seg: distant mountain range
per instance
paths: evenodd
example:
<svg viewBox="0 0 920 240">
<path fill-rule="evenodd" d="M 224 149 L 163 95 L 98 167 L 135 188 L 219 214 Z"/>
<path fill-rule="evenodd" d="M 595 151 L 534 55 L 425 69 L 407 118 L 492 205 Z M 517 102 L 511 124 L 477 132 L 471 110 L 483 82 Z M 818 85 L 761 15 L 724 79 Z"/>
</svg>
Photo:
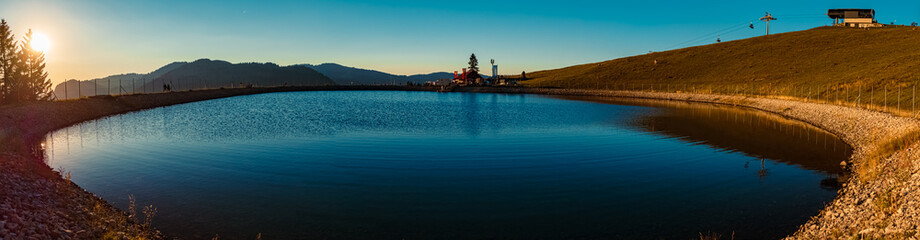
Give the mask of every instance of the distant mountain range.
<svg viewBox="0 0 920 240">
<path fill-rule="evenodd" d="M 193 89 L 227 87 L 235 87 L 251 84 L 256 86 L 303 85 L 362 85 L 385 84 L 404 84 L 408 82 L 420 83 L 433 80 L 454 78 L 452 73 L 441 72 L 413 75 L 396 75 L 373 70 L 355 68 L 332 63 L 326 63 L 317 65 L 303 64 L 282 67 L 272 63 L 243 63 L 233 64 L 226 61 L 203 59 L 192 62 L 173 62 L 147 74 L 129 73 L 88 80 L 69 80 L 54 87 L 54 94 L 59 99 L 72 99 L 84 96 L 154 92 L 162 92 L 164 83 L 170 84 L 174 91 Z"/>
<path fill-rule="evenodd" d="M 108 77 L 89 80 L 68 80 L 61 84 L 55 85 L 54 92 L 57 99 L 69 99 L 78 98 L 82 96 L 88 96 L 110 94 L 114 95 L 127 93 L 140 92 L 144 92 L 142 88 L 146 83 L 188 63 L 186 62 L 173 62 L 147 74 L 132 73 L 108 76 Z M 153 91 L 148 88 L 147 91 Z"/>
<path fill-rule="evenodd" d="M 329 78 L 310 68 L 302 66 L 288 66 L 282 67 L 273 63 L 243 63 L 233 64 L 225 61 L 202 59 L 181 66 L 147 83 L 150 87 L 162 89 L 164 83 L 172 85 L 173 90 L 178 90 L 225 87 L 237 87 L 251 84 L 255 86 L 280 86 L 284 85 L 299 86 L 336 85 Z"/>
<path fill-rule="evenodd" d="M 407 75 L 396 75 L 374 70 L 355 68 L 332 63 L 324 63 L 318 65 L 302 64 L 300 65 L 309 67 L 327 76 L 340 85 L 362 85 L 385 84 L 404 84 L 407 82 L 422 83 L 428 81 L 432 81 L 440 79 L 453 79 L 453 73 L 439 72 L 427 74 Z"/>
</svg>

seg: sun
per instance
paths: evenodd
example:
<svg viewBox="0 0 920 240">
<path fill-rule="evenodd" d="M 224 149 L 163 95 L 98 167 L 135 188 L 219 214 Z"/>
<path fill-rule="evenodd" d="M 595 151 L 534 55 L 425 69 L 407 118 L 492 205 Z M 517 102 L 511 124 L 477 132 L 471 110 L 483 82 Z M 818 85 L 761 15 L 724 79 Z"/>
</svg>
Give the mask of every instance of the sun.
<svg viewBox="0 0 920 240">
<path fill-rule="evenodd" d="M 45 35 L 41 33 L 34 33 L 32 37 L 31 48 L 36 51 L 42 52 L 46 52 L 50 50 L 51 44 L 50 39 Z"/>
</svg>

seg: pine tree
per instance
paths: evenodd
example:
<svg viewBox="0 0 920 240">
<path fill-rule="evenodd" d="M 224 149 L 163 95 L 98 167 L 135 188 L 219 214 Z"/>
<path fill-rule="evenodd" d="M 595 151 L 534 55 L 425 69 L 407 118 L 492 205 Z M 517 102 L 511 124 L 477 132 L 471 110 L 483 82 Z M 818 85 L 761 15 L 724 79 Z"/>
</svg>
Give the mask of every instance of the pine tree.
<svg viewBox="0 0 920 240">
<path fill-rule="evenodd" d="M 10 101 L 10 86 L 14 85 L 13 83 L 15 76 L 15 67 L 17 58 L 16 51 L 16 44 L 12 33 L 9 26 L 5 20 L 6 19 L 0 19 L 0 106 Z"/>
<path fill-rule="evenodd" d="M 469 64 L 469 68 L 470 72 L 479 72 L 478 63 L 478 61 L 475 55 L 476 54 L 472 54 L 470 58 Z"/>
<path fill-rule="evenodd" d="M 44 53 L 35 50 L 31 47 L 32 39 L 32 32 L 30 28 L 20 43 L 18 58 L 19 58 L 18 64 L 19 84 L 14 85 L 13 90 L 17 92 L 13 94 L 17 101 L 47 101 L 52 100 L 51 87 L 51 83 L 45 70 Z"/>
</svg>

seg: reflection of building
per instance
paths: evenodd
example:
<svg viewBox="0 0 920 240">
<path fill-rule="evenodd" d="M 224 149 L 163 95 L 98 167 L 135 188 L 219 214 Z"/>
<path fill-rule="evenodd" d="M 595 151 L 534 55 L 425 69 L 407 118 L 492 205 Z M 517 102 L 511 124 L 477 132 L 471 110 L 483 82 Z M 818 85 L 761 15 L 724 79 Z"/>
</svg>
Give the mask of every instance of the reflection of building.
<svg viewBox="0 0 920 240">
<path fill-rule="evenodd" d="M 834 26 L 859 27 L 863 28 L 868 27 L 879 27 L 883 26 L 876 21 L 874 9 L 828 9 L 827 15 L 829 18 L 834 19 Z"/>
</svg>

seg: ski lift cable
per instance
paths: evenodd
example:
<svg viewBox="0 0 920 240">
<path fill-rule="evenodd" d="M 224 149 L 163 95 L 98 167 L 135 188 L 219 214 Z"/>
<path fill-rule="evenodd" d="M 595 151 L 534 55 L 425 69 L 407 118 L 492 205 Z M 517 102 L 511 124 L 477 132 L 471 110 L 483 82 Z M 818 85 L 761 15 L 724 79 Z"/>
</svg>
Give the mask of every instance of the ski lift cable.
<svg viewBox="0 0 920 240">
<path fill-rule="evenodd" d="M 778 19 L 786 20 L 789 19 L 812 19 L 827 18 L 827 14 L 805 13 L 807 14 L 784 14 L 772 15 Z"/>
<path fill-rule="evenodd" d="M 688 42 L 676 47 L 683 47 L 696 45 L 700 43 L 705 43 L 711 41 L 711 36 L 713 35 L 709 35 L 704 38 L 699 39 L 689 42 Z M 735 31 L 748 28 L 748 26 L 745 26 L 741 27 L 737 27 L 734 29 L 730 29 L 729 31 L 721 32 L 716 35 L 721 36 L 722 36 Z"/>
<path fill-rule="evenodd" d="M 783 17 L 780 19 L 812 19 L 827 18 L 827 16 L 801 16 L 797 17 Z"/>
<path fill-rule="evenodd" d="M 734 24 L 730 26 L 723 29 L 718 30 L 710 33 L 709 34 L 705 34 L 691 40 L 690 41 L 696 40 L 698 38 L 704 38 L 712 35 L 717 34 L 724 31 L 730 30 L 739 26 L 743 25 L 747 25 L 750 21 L 745 21 L 745 22 L 738 24 Z"/>
<path fill-rule="evenodd" d="M 754 25 L 760 24 L 760 22 L 756 22 L 756 23 L 752 22 L 749 26 L 740 27 L 720 33 L 719 35 L 720 37 L 718 40 L 722 40 L 721 39 L 721 36 L 725 36 L 730 34 L 731 33 L 736 32 L 740 30 L 751 28 L 752 30 Z M 686 46 L 691 45 L 689 46 L 695 45 L 700 43 L 704 43 L 710 41 L 710 39 L 705 38 L 695 41 L 683 45 Z M 722 41 L 717 41 L 720 42 L 724 42 Z"/>
<path fill-rule="evenodd" d="M 686 41 L 672 46 L 667 48 L 667 49 L 671 49 L 677 47 L 684 46 L 690 43 L 699 41 L 720 33 L 738 28 L 742 26 L 747 27 L 749 27 L 749 24 L 753 24 L 755 25 L 760 23 L 758 22 L 750 21 L 746 21 L 742 24 L 736 25 L 710 33 L 706 34 L 700 36 Z"/>
<path fill-rule="evenodd" d="M 776 16 L 787 17 L 804 16 L 828 16 L 825 14 L 808 13 L 806 14 L 782 14 Z"/>
<path fill-rule="evenodd" d="M 666 49 L 672 49 L 678 47 L 684 46 L 703 41 L 708 41 L 708 38 L 712 36 L 712 35 L 723 34 L 726 32 L 731 32 L 750 27 L 750 25 L 756 25 L 761 23 L 758 21 L 747 21 L 741 25 L 736 25 L 707 34 L 703 35 L 681 43 L 674 45 Z"/>
<path fill-rule="evenodd" d="M 733 30 L 723 33 L 722 34 L 722 35 L 726 35 L 730 33 L 737 32 L 739 30 L 741 30 L 747 28 L 747 27 L 743 28 L 740 28 Z"/>
<path fill-rule="evenodd" d="M 762 23 L 762 21 L 752 20 L 754 21 L 745 22 L 743 27 L 739 27 L 736 25 L 710 33 L 702 35 L 669 47 L 665 49 L 673 49 L 679 47 L 696 44 L 696 43 L 708 41 L 710 36 L 711 37 L 714 35 L 722 35 L 740 30 L 741 29 L 751 27 Z M 828 16 L 825 14 L 806 13 L 804 14 L 790 14 L 772 15 L 780 19 L 803 20 L 810 19 L 814 19 L 825 18 Z"/>
<path fill-rule="evenodd" d="M 729 31 L 723 32 L 718 35 L 720 36 L 719 40 L 721 40 L 721 36 L 725 36 L 729 34 L 730 33 L 736 32 L 739 30 L 741 30 L 749 28 L 749 26 L 742 26 L 744 27 L 739 27 L 735 29 Z M 708 38 L 704 38 L 704 39 L 697 40 L 693 42 L 690 42 L 686 44 L 682 45 L 683 46 L 690 46 L 695 45 L 700 43 L 704 43 L 712 40 Z"/>
</svg>

